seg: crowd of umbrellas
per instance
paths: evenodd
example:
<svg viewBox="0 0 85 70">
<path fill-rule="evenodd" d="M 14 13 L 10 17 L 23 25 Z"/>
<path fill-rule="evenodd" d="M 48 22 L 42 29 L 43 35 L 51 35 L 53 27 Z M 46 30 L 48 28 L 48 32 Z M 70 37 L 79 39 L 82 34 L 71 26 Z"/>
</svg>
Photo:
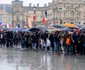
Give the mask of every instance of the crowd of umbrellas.
<svg viewBox="0 0 85 70">
<path fill-rule="evenodd" d="M 72 24 L 65 24 L 61 25 L 57 24 L 52 26 L 54 27 L 52 28 L 48 28 L 42 25 L 37 26 L 32 28 L 0 28 L 0 32 L 3 31 L 12 31 L 16 32 L 16 31 L 20 32 L 19 31 L 23 32 L 27 32 L 34 31 L 32 32 L 39 31 L 43 31 L 41 32 L 50 31 L 48 32 L 55 31 L 62 31 L 66 32 L 71 31 L 72 32 L 73 31 L 77 31 L 77 30 L 81 31 L 85 31 L 85 26 L 84 25 L 76 24 L 78 25 Z"/>
</svg>

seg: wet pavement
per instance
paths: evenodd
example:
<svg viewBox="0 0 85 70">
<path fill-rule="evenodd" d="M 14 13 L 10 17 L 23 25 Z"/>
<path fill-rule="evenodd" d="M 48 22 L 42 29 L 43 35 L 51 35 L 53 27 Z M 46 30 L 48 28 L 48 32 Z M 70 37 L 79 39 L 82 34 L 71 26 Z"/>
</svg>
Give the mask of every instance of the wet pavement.
<svg viewBox="0 0 85 70">
<path fill-rule="evenodd" d="M 36 51 L 21 50 L 12 49 L 0 48 L 0 70 L 85 70 L 85 56 L 66 56 L 62 54 L 60 55 L 54 55 L 51 53 L 46 53 L 41 51 L 35 52 Z"/>
</svg>

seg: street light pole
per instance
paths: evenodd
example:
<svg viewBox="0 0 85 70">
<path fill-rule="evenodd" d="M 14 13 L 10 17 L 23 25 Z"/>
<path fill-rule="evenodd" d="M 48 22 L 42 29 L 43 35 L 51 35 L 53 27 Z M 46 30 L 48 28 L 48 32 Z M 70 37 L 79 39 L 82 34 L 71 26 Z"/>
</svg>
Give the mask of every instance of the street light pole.
<svg viewBox="0 0 85 70">
<path fill-rule="evenodd" d="M 61 13 L 62 15 L 61 11 L 62 13 L 62 8 L 61 7 L 59 8 L 60 14 L 60 24 L 62 24 Z"/>
<path fill-rule="evenodd" d="M 25 18 L 24 22 L 25 20 L 25 25 L 29 24 L 28 23 L 28 16 L 27 11 L 23 11 L 24 13 L 24 20 Z"/>
<path fill-rule="evenodd" d="M 53 13 L 54 15 L 53 20 L 55 24 L 55 8 L 53 8 Z"/>
</svg>

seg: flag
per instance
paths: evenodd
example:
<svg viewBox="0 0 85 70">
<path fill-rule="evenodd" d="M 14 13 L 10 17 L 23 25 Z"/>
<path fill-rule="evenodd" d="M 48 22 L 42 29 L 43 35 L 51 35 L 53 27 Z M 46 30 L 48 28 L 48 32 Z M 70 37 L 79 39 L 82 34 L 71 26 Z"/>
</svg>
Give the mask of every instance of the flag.
<svg viewBox="0 0 85 70">
<path fill-rule="evenodd" d="M 28 24 L 29 28 L 32 28 L 32 20 L 31 16 L 28 16 Z"/>
<path fill-rule="evenodd" d="M 77 29 L 77 33 L 79 34 L 80 33 L 80 29 Z"/>
<path fill-rule="evenodd" d="M 12 25 L 10 24 L 6 24 L 5 23 L 4 28 L 12 28 Z M 17 26 L 17 28 L 18 28 L 18 27 Z"/>
<path fill-rule="evenodd" d="M 0 22 L 0 26 L 2 26 L 3 28 L 4 24 L 5 23 Z"/>
<path fill-rule="evenodd" d="M 36 10 L 34 10 L 34 13 L 33 20 L 37 19 L 36 18 Z"/>
<path fill-rule="evenodd" d="M 7 24 L 5 24 L 5 28 L 7 28 Z"/>
<path fill-rule="evenodd" d="M 47 11 L 45 11 L 44 16 L 43 20 L 42 18 L 42 23 L 44 23 L 44 25 L 47 21 Z"/>
<path fill-rule="evenodd" d="M 3 22 L 1 25 L 2 27 L 6 25 L 4 24 Z"/>
<path fill-rule="evenodd" d="M 0 22 L 0 27 L 2 23 L 3 22 Z"/>
<path fill-rule="evenodd" d="M 9 28 L 12 28 L 12 26 L 13 25 L 9 24 Z"/>
<path fill-rule="evenodd" d="M 46 18 L 43 18 L 42 22 L 45 24 L 47 20 Z"/>
<path fill-rule="evenodd" d="M 50 28 L 53 28 L 54 23 L 52 22 L 50 22 Z"/>
</svg>

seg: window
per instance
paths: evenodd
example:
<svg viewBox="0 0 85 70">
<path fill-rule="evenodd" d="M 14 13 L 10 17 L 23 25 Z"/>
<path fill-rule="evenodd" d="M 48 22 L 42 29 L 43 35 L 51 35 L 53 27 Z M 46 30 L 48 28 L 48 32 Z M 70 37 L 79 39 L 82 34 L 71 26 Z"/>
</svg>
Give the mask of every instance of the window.
<svg viewBox="0 0 85 70">
<path fill-rule="evenodd" d="M 2 15 L 0 15 L 0 21 L 2 21 Z"/>
<path fill-rule="evenodd" d="M 10 15 L 9 17 L 8 15 L 8 21 L 12 20 L 11 19 Z"/>
<path fill-rule="evenodd" d="M 74 11 L 71 11 L 70 14 L 71 17 L 74 18 Z"/>
</svg>

